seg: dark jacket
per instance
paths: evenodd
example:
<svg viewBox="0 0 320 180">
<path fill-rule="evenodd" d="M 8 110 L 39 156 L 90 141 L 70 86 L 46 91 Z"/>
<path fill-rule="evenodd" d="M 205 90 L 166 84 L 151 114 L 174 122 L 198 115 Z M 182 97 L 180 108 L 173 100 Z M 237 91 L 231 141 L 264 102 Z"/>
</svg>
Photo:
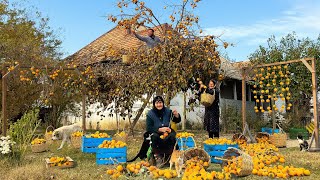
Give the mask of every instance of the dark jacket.
<svg viewBox="0 0 320 180">
<path fill-rule="evenodd" d="M 152 132 L 158 132 L 158 129 L 162 127 L 170 127 L 170 119 L 172 116 L 172 121 L 177 123 L 181 122 L 181 118 L 180 114 L 178 118 L 174 117 L 171 110 L 169 108 L 165 107 L 164 106 L 164 110 L 159 114 L 155 109 L 150 110 L 147 115 L 147 122 L 146 120 L 147 126 L 147 131 Z"/>
</svg>

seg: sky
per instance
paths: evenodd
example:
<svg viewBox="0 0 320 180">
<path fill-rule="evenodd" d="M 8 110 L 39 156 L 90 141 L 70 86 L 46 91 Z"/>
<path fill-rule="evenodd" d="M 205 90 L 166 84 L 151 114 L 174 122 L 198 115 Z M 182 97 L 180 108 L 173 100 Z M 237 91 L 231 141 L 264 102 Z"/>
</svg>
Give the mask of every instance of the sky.
<svg viewBox="0 0 320 180">
<path fill-rule="evenodd" d="M 200 25 L 204 30 L 205 34 L 220 35 L 222 39 L 235 45 L 222 51 L 223 54 L 227 54 L 230 60 L 239 61 L 247 60 L 250 54 L 254 52 L 260 45 L 266 45 L 267 39 L 272 35 L 279 39 L 289 33 L 296 32 L 299 38 L 303 38 L 308 37 L 313 39 L 317 38 L 320 32 L 320 1 L 316 0 L 201 0 L 198 7 L 194 13 L 200 17 Z M 73 54 L 108 31 L 116 25 L 105 18 L 110 14 L 117 14 L 116 0 L 22 0 L 22 4 L 28 6 L 32 6 L 40 11 L 42 15 L 50 18 L 49 24 L 57 33 L 62 41 L 62 50 L 66 56 Z M 163 7 L 169 0 L 146 0 L 146 4 L 155 10 L 155 14 L 162 19 L 168 16 L 167 12 L 163 11 Z M 17 2 L 21 3 L 21 0 L 9 0 L 9 2 Z M 179 1 L 177 0 L 171 0 L 169 2 Z"/>
</svg>

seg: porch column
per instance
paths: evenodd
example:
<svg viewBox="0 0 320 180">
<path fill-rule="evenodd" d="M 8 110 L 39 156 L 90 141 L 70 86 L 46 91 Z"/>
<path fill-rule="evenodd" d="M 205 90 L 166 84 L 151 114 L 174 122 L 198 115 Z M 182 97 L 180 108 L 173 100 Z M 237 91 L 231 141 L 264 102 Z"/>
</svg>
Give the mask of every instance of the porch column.
<svg viewBox="0 0 320 180">
<path fill-rule="evenodd" d="M 237 92 L 236 89 L 237 91 L 236 85 L 236 81 L 234 81 L 233 88 L 233 94 L 234 100 L 237 100 Z"/>
</svg>

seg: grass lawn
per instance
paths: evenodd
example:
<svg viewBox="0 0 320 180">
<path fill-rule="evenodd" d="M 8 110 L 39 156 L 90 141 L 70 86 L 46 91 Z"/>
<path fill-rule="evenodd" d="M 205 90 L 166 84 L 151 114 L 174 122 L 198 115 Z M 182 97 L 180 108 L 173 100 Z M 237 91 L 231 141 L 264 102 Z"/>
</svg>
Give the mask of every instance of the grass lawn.
<svg viewBox="0 0 320 180">
<path fill-rule="evenodd" d="M 57 147 L 61 144 L 55 143 L 50 146 L 50 151 L 42 153 L 33 153 L 29 150 L 24 160 L 18 164 L 9 162 L 3 159 L 0 159 L 0 176 L 1 180 L 6 179 L 17 179 L 21 180 L 26 179 L 30 180 L 32 179 L 36 180 L 45 179 L 73 179 L 77 180 L 102 179 L 110 179 L 106 172 L 107 168 L 111 168 L 112 166 L 95 165 L 95 154 L 86 154 L 81 152 L 81 150 L 66 146 L 58 152 Z M 302 167 L 311 170 L 311 176 L 307 177 L 300 177 L 296 179 L 320 179 L 320 153 L 300 152 L 298 147 L 280 149 L 280 151 L 286 158 L 286 165 L 292 165 L 296 167 Z M 57 169 L 53 168 L 49 169 L 46 168 L 44 159 L 51 156 L 69 156 L 76 161 L 76 167 L 69 169 Z M 142 138 L 142 133 L 136 133 L 136 137 L 129 137 L 128 142 L 128 157 L 129 159 L 135 156 L 141 146 Z M 195 132 L 195 139 L 198 146 L 202 146 L 202 142 L 208 136 L 203 132 Z M 215 164 L 211 164 L 208 170 L 222 171 L 220 165 Z M 251 175 L 240 179 L 267 179 L 269 178 Z M 144 177 L 121 177 L 118 179 L 148 179 L 148 177 Z M 231 135 L 224 135 L 223 137 L 231 138 Z"/>
</svg>

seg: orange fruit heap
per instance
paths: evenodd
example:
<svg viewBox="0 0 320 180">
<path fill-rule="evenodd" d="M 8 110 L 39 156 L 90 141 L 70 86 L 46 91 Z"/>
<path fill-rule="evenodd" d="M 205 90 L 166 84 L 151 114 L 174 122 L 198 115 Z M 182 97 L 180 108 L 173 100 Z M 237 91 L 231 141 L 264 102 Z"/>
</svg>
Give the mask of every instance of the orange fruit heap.
<svg viewBox="0 0 320 180">
<path fill-rule="evenodd" d="M 39 144 L 43 144 L 47 142 L 45 141 L 47 140 L 39 138 L 35 138 L 31 143 L 33 145 Z"/>
<path fill-rule="evenodd" d="M 263 136 L 259 138 L 256 138 L 257 142 L 260 143 L 265 143 L 269 141 L 269 137 L 267 136 Z"/>
<path fill-rule="evenodd" d="M 60 167 L 63 166 L 68 166 L 72 164 L 73 162 L 68 161 L 68 159 L 64 157 L 60 157 L 56 156 L 55 157 L 51 157 L 49 158 L 50 164 L 51 167 L 56 166 Z"/>
<path fill-rule="evenodd" d="M 104 142 L 97 147 L 100 148 L 121 148 L 127 146 L 126 143 L 125 143 L 121 141 L 112 140 L 110 141 L 104 140 L 106 141 L 102 141 Z"/>
<path fill-rule="evenodd" d="M 210 138 L 206 140 L 205 139 L 204 143 L 210 145 L 223 145 L 225 144 L 229 145 L 233 145 L 237 143 L 235 142 L 234 142 L 231 140 L 224 138 L 214 139 Z"/>
<path fill-rule="evenodd" d="M 204 180 L 223 179 L 227 180 L 231 179 L 231 174 L 226 172 L 217 172 L 215 171 L 207 172 L 205 169 L 198 166 L 195 166 L 198 168 L 195 168 L 187 167 L 183 175 L 182 180 Z"/>
<path fill-rule="evenodd" d="M 183 132 L 179 133 L 177 133 L 176 137 L 179 138 L 183 138 L 192 137 L 195 135 L 193 133 Z"/>
<path fill-rule="evenodd" d="M 83 133 L 79 131 L 72 133 L 72 137 L 82 137 L 83 135 Z"/>
<path fill-rule="evenodd" d="M 123 174 L 128 173 L 132 175 L 138 175 L 142 168 L 149 168 L 150 173 L 152 171 L 150 170 L 158 169 L 154 166 L 150 166 L 149 162 L 144 161 L 140 161 L 140 162 L 128 164 L 127 165 L 126 167 L 122 165 L 118 165 L 113 169 L 108 169 L 106 172 L 107 174 L 111 176 L 112 179 L 116 179 Z"/>
<path fill-rule="evenodd" d="M 192 168 L 196 168 L 200 167 L 201 168 L 205 168 L 209 167 L 209 162 L 205 161 L 199 157 L 197 156 L 194 157 L 186 161 L 186 167 L 188 167 L 192 169 Z"/>
<path fill-rule="evenodd" d="M 88 135 L 85 137 L 90 138 L 111 138 L 109 137 L 111 136 L 106 133 L 101 133 L 98 131 L 97 131 L 93 134 Z"/>
<path fill-rule="evenodd" d="M 286 162 L 285 161 L 285 157 L 282 155 L 278 153 L 279 149 L 267 141 L 268 137 L 263 137 L 258 140 L 260 142 L 253 144 L 249 144 L 245 146 L 241 146 L 241 149 L 247 153 L 251 156 L 252 156 L 253 162 L 253 167 L 252 174 L 260 176 L 266 176 L 270 178 L 285 178 L 297 176 L 308 176 L 312 173 L 310 171 L 303 168 L 296 168 L 292 166 L 287 166 L 281 165 Z"/>
<path fill-rule="evenodd" d="M 209 165 L 209 162 L 204 161 L 198 157 L 193 157 L 193 158 L 186 161 L 186 167 L 182 180 L 204 180 L 223 179 L 231 179 L 231 174 L 227 172 L 218 172 L 214 171 L 210 172 L 207 172 L 206 169 Z"/>
<path fill-rule="evenodd" d="M 226 166 L 223 167 L 223 172 L 224 172 L 237 175 L 237 176 L 240 175 L 242 169 L 241 168 L 243 163 L 243 159 L 240 155 L 240 157 L 233 157 L 230 159 L 234 161 L 229 161 Z"/>
<path fill-rule="evenodd" d="M 278 152 L 280 150 L 275 146 L 267 142 L 263 143 L 257 143 L 244 145 L 240 146 L 241 150 L 242 150 L 248 154 L 253 157 L 257 155 L 270 153 L 274 152 Z"/>
<path fill-rule="evenodd" d="M 153 179 L 155 179 L 164 178 L 169 179 L 177 177 L 177 173 L 176 170 L 165 169 L 161 170 L 163 169 L 158 169 L 153 166 L 152 165 L 149 169 L 151 175 Z M 153 167 L 155 168 L 150 168 Z"/>
</svg>

